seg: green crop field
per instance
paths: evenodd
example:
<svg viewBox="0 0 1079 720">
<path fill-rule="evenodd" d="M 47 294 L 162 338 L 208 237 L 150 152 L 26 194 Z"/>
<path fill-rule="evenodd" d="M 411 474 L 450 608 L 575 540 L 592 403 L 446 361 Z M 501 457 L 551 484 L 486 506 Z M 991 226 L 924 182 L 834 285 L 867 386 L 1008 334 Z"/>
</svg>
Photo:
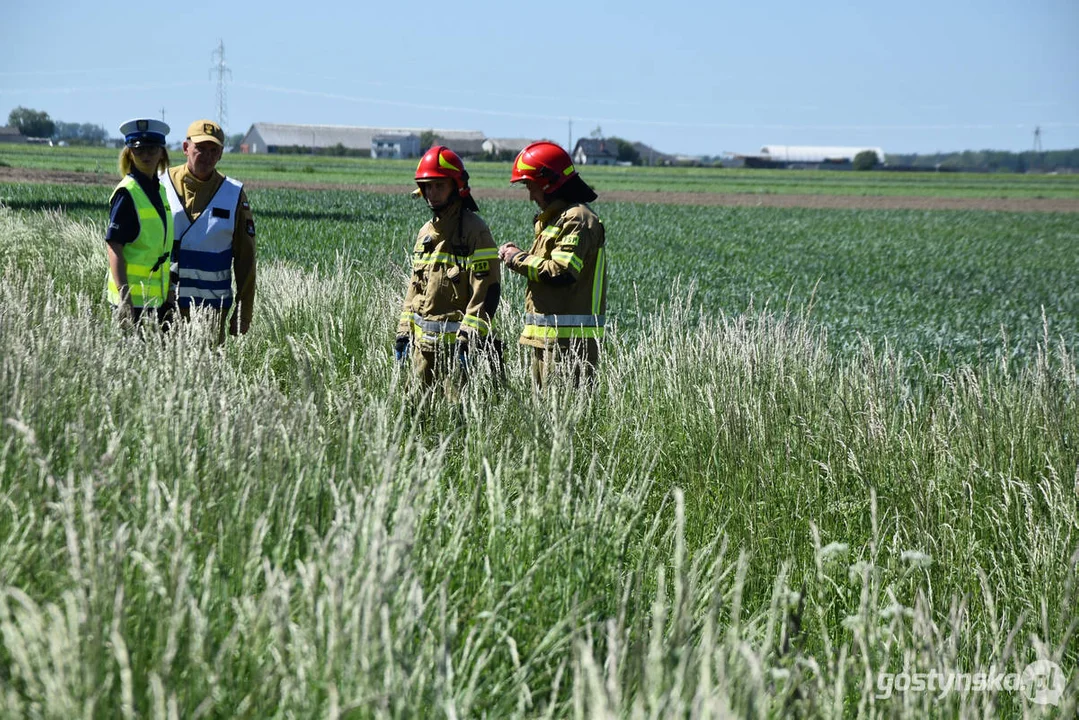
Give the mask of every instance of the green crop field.
<svg viewBox="0 0 1079 720">
<path fill-rule="evenodd" d="M 1022 671 L 1040 658 L 1062 669 L 1058 716 L 1073 717 L 1079 704 L 1079 382 L 1074 354 L 1079 342 L 1079 233 L 1070 214 L 697 207 L 596 202 L 609 233 L 611 322 L 596 389 L 584 394 L 557 380 L 548 393 L 531 392 L 526 357 L 511 342 L 522 325 L 523 281 L 507 276 L 497 325 L 510 359 L 506 386 L 496 387 L 481 367 L 463 392 L 424 398 L 392 359 L 391 346 L 413 238 L 427 213 L 407 195 L 261 188 L 249 194 L 259 229 L 259 287 L 250 335 L 215 349 L 198 321 L 165 338 L 126 336 L 112 324 L 103 300 L 106 186 L 0 183 L 0 716 L 9 717 L 927 717 L 1039 716 Z M 496 241 L 527 243 L 532 210 L 523 197 L 482 204 Z M 901 682 L 912 674 L 969 675 L 992 669 L 1010 679 L 992 689 L 926 693 Z M 955 177 L 932 192 L 1045 193 L 1025 178 Z M 596 172 L 597 183 L 682 187 L 707 169 L 622 175 Z M 336 178 L 335 159 L 259 160 L 313 164 Z M 798 175 L 799 193 L 834 176 Z M 505 167 L 475 173 L 493 184 Z M 1038 180 L 1073 194 L 1063 179 Z"/>
<path fill-rule="evenodd" d="M 1047 330 L 1051 342 L 1063 337 L 1071 348 L 1079 336 L 1079 257 L 1073 250 L 1079 237 L 1072 215 L 956 211 L 946 212 L 697 207 L 600 202 L 597 206 L 617 243 L 611 248 L 613 316 L 624 330 L 638 330 L 640 316 L 672 301 L 684 302 L 695 317 L 769 309 L 804 316 L 825 333 L 831 346 L 840 352 L 858 348 L 865 340 L 878 347 L 888 343 L 908 361 L 930 356 L 934 362 L 990 360 L 1004 346 L 1012 357 L 1029 355 Z M 406 196 L 384 196 L 345 191 L 252 190 L 263 258 L 278 258 L 309 267 L 331 263 L 341 254 L 377 271 L 401 274 L 415 233 L 427 213 L 421 203 Z M 19 210 L 64 209 L 68 216 L 101 224 L 110 189 L 103 186 L 0 185 L 0 202 Z M 529 219 L 533 211 L 522 195 L 521 201 L 486 201 L 483 210 L 497 242 L 530 243 Z M 508 305 L 520 308 L 520 284 L 507 281 Z"/>
<path fill-rule="evenodd" d="M 1079 198 L 1079 176 L 947 173 L 923 173 L 759 170 L 681 167 L 588 167 L 587 176 L 598 191 L 646 191 L 728 193 L 767 195 L 778 194 L 953 197 L 958 198 Z M 358 158 L 294 155 L 245 155 L 225 154 L 220 169 L 248 181 L 285 181 L 307 183 L 365 185 L 409 185 L 415 169 L 415 160 L 377 160 Z M 0 145 L 0 166 L 86 173 L 90 179 L 109 179 L 115 176 L 118 151 L 103 148 Z M 473 188 L 507 188 L 510 163 L 474 162 L 468 164 Z M 179 150 L 173 150 L 172 161 L 183 159 Z"/>
</svg>

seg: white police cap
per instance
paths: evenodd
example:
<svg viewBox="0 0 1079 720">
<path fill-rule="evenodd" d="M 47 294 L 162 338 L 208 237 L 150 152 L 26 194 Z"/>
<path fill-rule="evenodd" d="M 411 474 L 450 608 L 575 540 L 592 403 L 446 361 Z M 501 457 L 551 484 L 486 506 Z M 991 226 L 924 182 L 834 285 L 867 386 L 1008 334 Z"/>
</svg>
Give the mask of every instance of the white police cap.
<svg viewBox="0 0 1079 720">
<path fill-rule="evenodd" d="M 170 129 L 168 125 L 162 121 L 154 119 L 132 119 L 122 124 L 119 129 L 125 140 L 125 144 L 129 147 L 137 147 L 149 145 L 165 146 L 165 138 Z"/>
</svg>

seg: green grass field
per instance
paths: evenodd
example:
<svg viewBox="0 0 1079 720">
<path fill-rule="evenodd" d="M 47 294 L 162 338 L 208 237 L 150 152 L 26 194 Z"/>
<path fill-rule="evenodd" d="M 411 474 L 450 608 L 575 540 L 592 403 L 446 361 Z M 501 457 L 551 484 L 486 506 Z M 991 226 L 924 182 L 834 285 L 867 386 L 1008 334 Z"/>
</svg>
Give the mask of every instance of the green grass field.
<svg viewBox="0 0 1079 720">
<path fill-rule="evenodd" d="M 497 322 L 511 359 L 507 386 L 495 391 L 481 371 L 459 398 L 420 398 L 391 358 L 391 340 L 405 281 L 407 252 L 426 212 L 408 197 L 343 191 L 257 190 L 250 195 L 260 232 L 259 292 L 252 334 L 215 350 L 198 322 L 167 338 L 128 338 L 112 325 L 103 302 L 105 187 L 0 184 L 0 537 L 0 715 L 14 717 L 786 717 L 1037 717 L 1041 711 L 1018 689 L 932 694 L 888 684 L 884 673 L 1018 673 L 1039 657 L 1058 663 L 1067 678 L 1057 715 L 1072 718 L 1079 704 L 1079 385 L 1074 354 L 1079 336 L 1078 235 L 1068 215 L 959 212 L 780 210 L 596 203 L 611 242 L 611 327 L 595 392 L 581 395 L 562 383 L 539 397 L 530 391 L 525 357 L 511 343 L 521 325 L 523 282 L 509 276 Z M 482 208 L 497 241 L 527 242 L 531 208 L 523 200 L 486 202 Z"/>
<path fill-rule="evenodd" d="M 1079 198 L 1079 176 L 992 174 L 804 171 L 695 168 L 589 167 L 586 176 L 601 194 L 607 190 L 723 193 L 956 197 L 985 198 Z M 227 153 L 220 166 L 223 172 L 248 180 L 360 185 L 410 185 L 416 160 L 399 161 L 295 155 L 244 155 Z M 81 172 L 109 179 L 116 174 L 117 149 L 0 145 L 0 166 Z M 505 188 L 508 184 L 510 163 L 472 163 L 468 165 L 473 188 Z M 172 151 L 172 162 L 183 160 L 180 151 Z"/>
<path fill-rule="evenodd" d="M 1070 215 L 973 212 L 874 211 L 660 206 L 601 202 L 596 205 L 617 244 L 611 248 L 611 290 L 617 310 L 612 314 L 624 330 L 638 330 L 638 317 L 669 301 L 675 283 L 695 314 L 707 316 L 767 309 L 804 315 L 825 332 L 831 347 L 842 352 L 858 349 L 864 340 L 878 347 L 889 344 L 908 361 L 920 363 L 916 356 L 931 358 L 932 364 L 989 360 L 1005 345 L 1012 358 L 1028 356 L 1047 330 L 1051 342 L 1064 337 L 1070 348 L 1079 336 L 1079 257 L 1072 251 L 1079 236 Z M 259 241 L 263 257 L 284 259 L 308 267 L 328 264 L 340 253 L 380 272 L 400 272 L 426 210 L 412 198 L 339 191 L 257 190 L 249 194 L 259 225 Z M 64 209 L 68 216 L 100 223 L 110 190 L 102 186 L 0 185 L 0 202 L 19 210 Z M 497 241 L 528 245 L 532 209 L 523 198 L 519 201 L 487 201 L 482 208 Z M 516 295 L 506 303 L 521 305 Z"/>
</svg>

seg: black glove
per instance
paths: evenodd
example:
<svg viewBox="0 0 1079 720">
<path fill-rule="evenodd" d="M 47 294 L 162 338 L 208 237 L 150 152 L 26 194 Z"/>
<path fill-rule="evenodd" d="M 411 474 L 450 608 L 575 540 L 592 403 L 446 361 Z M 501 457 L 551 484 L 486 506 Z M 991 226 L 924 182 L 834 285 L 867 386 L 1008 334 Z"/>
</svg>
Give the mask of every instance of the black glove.
<svg viewBox="0 0 1079 720">
<path fill-rule="evenodd" d="M 399 363 L 404 363 L 409 355 L 410 335 L 402 333 L 397 335 L 395 339 L 394 352 L 395 360 Z"/>
<path fill-rule="evenodd" d="M 469 362 L 469 340 L 466 338 L 458 337 L 456 345 L 458 363 L 460 368 L 463 372 L 467 373 Z"/>
</svg>

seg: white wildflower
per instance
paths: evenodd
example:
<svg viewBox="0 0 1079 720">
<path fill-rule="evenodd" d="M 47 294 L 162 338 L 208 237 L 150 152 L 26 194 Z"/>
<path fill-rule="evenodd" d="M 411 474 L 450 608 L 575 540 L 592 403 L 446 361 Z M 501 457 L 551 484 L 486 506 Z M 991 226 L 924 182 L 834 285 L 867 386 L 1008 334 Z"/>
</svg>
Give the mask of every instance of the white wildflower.
<svg viewBox="0 0 1079 720">
<path fill-rule="evenodd" d="M 827 561 L 831 559 L 844 556 L 848 553 L 849 547 L 848 543 L 832 542 L 822 548 L 819 552 L 820 560 Z"/>
<path fill-rule="evenodd" d="M 860 560 L 849 566 L 848 571 L 848 579 L 852 584 L 860 582 L 865 574 L 866 570 L 872 567 L 870 563 Z"/>
<path fill-rule="evenodd" d="M 919 551 L 911 550 L 906 550 L 901 553 L 901 560 L 910 564 L 912 568 L 928 568 L 932 563 L 932 557 Z"/>
</svg>

